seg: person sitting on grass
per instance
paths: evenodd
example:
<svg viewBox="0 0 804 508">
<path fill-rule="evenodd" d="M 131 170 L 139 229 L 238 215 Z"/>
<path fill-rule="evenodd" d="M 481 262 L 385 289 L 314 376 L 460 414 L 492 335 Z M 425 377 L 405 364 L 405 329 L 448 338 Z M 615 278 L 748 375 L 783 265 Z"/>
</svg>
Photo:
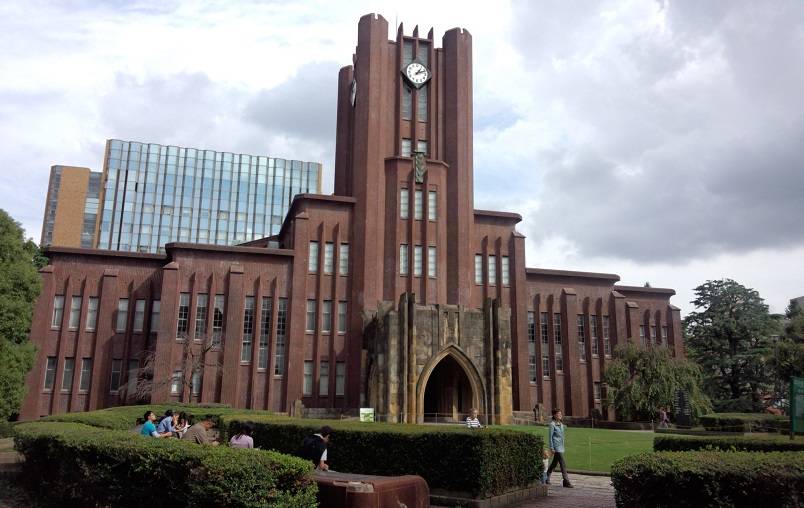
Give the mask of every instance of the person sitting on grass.
<svg viewBox="0 0 804 508">
<path fill-rule="evenodd" d="M 149 410 L 144 413 L 144 417 L 145 422 L 140 430 L 140 434 L 144 436 L 157 438 L 162 437 L 169 437 L 170 433 L 163 434 L 158 431 L 156 425 L 153 423 L 156 419 L 155 412 Z"/>
<path fill-rule="evenodd" d="M 466 426 L 471 429 L 479 428 L 483 427 L 480 422 L 478 418 L 478 411 L 475 407 L 470 410 L 470 415 L 466 419 Z"/>
<path fill-rule="evenodd" d="M 161 434 L 167 433 L 172 436 L 175 431 L 175 426 L 177 422 L 177 415 L 169 408 L 165 413 L 164 418 L 160 422 L 157 427 L 157 431 Z"/>
<path fill-rule="evenodd" d="M 175 434 L 177 438 L 181 438 L 184 434 L 189 428 L 189 418 L 185 411 L 179 413 L 176 425 L 174 429 Z"/>
<path fill-rule="evenodd" d="M 327 446 L 329 442 L 332 431 L 331 427 L 325 425 L 316 433 L 305 437 L 297 456 L 312 462 L 316 469 L 324 471 L 330 470 L 327 462 Z"/>
<path fill-rule="evenodd" d="M 184 440 L 201 444 L 218 445 L 218 442 L 210 438 L 208 431 L 214 427 L 214 423 L 210 418 L 206 417 L 199 422 L 191 426 L 185 433 L 181 439 Z"/>
<path fill-rule="evenodd" d="M 254 448 L 253 441 L 254 424 L 248 421 L 240 424 L 239 432 L 230 439 L 230 446 L 234 448 Z"/>
</svg>

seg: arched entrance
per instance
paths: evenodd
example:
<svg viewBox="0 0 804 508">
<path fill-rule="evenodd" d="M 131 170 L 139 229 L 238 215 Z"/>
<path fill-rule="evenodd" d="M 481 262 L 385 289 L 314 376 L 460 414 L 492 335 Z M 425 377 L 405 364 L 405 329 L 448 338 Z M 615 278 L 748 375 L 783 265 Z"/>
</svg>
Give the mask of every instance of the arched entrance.
<svg viewBox="0 0 804 508">
<path fill-rule="evenodd" d="M 472 384 L 464 369 L 455 359 L 452 355 L 446 355 L 432 370 L 426 383 L 423 400 L 423 413 L 424 421 L 429 422 L 437 421 L 442 422 L 462 420 L 469 412 L 471 408 L 477 406 L 478 398 L 474 392 Z"/>
</svg>

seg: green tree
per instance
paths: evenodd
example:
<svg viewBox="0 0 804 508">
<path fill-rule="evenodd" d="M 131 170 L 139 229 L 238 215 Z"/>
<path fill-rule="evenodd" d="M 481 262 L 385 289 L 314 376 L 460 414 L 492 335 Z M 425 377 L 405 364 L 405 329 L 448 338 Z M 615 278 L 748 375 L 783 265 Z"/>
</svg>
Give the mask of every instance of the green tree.
<svg viewBox="0 0 804 508">
<path fill-rule="evenodd" d="M 804 310 L 793 300 L 786 312 L 786 321 L 783 332 L 773 349 L 773 353 L 769 361 L 769 365 L 776 383 L 775 390 L 775 398 L 778 402 L 788 399 L 789 384 L 792 377 L 804 377 Z"/>
<path fill-rule="evenodd" d="M 687 338 L 686 347 L 690 357 L 702 367 L 705 391 L 718 411 L 761 411 L 764 406 L 764 395 L 771 392 L 773 383 L 767 360 L 772 351 L 772 335 L 778 333 L 779 325 L 778 317 L 770 314 L 767 306 L 757 291 L 746 287 L 730 279 L 708 281 L 695 289 L 696 297 L 693 303 L 697 310 L 686 317 L 683 323 Z"/>
<path fill-rule="evenodd" d="M 28 339 L 34 304 L 40 292 L 40 279 L 37 269 L 37 263 L 43 263 L 40 251 L 33 242 L 25 240 L 23 229 L 4 210 L 0 209 L 0 420 L 5 420 L 18 411 L 25 392 L 24 379 L 33 364 L 35 349 Z"/>
<path fill-rule="evenodd" d="M 685 390 L 689 395 L 692 414 L 696 417 L 711 411 L 710 401 L 701 388 L 702 378 L 700 368 L 690 360 L 673 358 L 668 348 L 657 346 L 639 346 L 630 342 L 616 347 L 613 358 L 604 371 L 603 379 L 607 387 L 605 406 L 614 408 L 620 419 L 642 421 L 655 418 L 659 408 L 671 406 L 677 390 Z"/>
</svg>

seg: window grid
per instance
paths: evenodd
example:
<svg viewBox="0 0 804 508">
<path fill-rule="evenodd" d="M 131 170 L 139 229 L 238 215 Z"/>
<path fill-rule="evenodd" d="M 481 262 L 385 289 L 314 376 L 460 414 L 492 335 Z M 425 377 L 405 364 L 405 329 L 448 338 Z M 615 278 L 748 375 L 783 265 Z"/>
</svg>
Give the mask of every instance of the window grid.
<svg viewBox="0 0 804 508">
<path fill-rule="evenodd" d="M 287 298 L 279 298 L 277 313 L 276 336 L 276 348 L 274 370 L 274 375 L 283 377 L 285 369 L 284 363 L 286 343 L 287 306 Z"/>
<path fill-rule="evenodd" d="M 152 303 L 151 316 L 149 325 L 151 333 L 158 333 L 160 326 L 161 304 L 161 300 L 153 300 Z"/>
<path fill-rule="evenodd" d="M 207 330 L 208 298 L 208 294 L 199 294 L 196 296 L 195 331 L 195 340 L 202 340 L 206 335 Z"/>
<path fill-rule="evenodd" d="M 666 346 L 669 345 L 668 338 L 668 327 L 666 326 L 662 326 L 661 329 L 661 344 Z"/>
<path fill-rule="evenodd" d="M 414 190 L 414 220 L 423 220 L 423 191 L 419 190 Z"/>
<path fill-rule="evenodd" d="M 225 305 L 225 296 L 221 294 L 215 295 L 213 314 L 213 325 L 212 344 L 216 346 L 222 344 L 223 334 L 224 317 Z"/>
<path fill-rule="evenodd" d="M 428 246 L 428 277 L 433 278 L 437 277 L 437 254 L 435 246 Z"/>
<path fill-rule="evenodd" d="M 271 330 L 272 310 L 272 297 L 262 297 L 261 313 L 260 334 L 258 357 L 258 369 L 268 369 L 268 347 Z"/>
<path fill-rule="evenodd" d="M 404 276 L 408 275 L 409 269 L 408 248 L 408 244 L 400 244 L 400 262 L 399 273 Z"/>
<path fill-rule="evenodd" d="M 332 323 L 332 300 L 324 300 L 322 303 L 322 333 L 331 333 Z"/>
<path fill-rule="evenodd" d="M 313 392 L 313 361 L 304 361 L 303 372 L 303 396 L 311 396 Z"/>
<path fill-rule="evenodd" d="M 590 332 L 591 348 L 591 352 L 593 357 L 598 357 L 599 352 L 598 345 L 598 338 L 597 315 L 590 315 Z"/>
<path fill-rule="evenodd" d="M 190 293 L 181 293 L 178 312 L 177 325 L 177 339 L 182 339 L 186 338 L 189 325 L 189 315 Z"/>
<path fill-rule="evenodd" d="M 320 364 L 319 375 L 319 396 L 328 396 L 329 392 L 329 362 L 326 360 L 321 360 Z"/>
<path fill-rule="evenodd" d="M 537 371 L 536 332 L 535 313 L 531 311 L 527 312 L 528 338 L 528 355 L 529 377 L 529 382 L 534 385 L 537 381 Z"/>
<path fill-rule="evenodd" d="M 400 219 L 409 219 L 409 190 L 403 187 L 400 191 Z"/>
<path fill-rule="evenodd" d="M 87 392 L 90 387 L 91 378 L 92 358 L 83 358 L 81 365 L 81 370 L 79 382 L 79 392 Z"/>
<path fill-rule="evenodd" d="M 251 296 L 247 296 L 245 299 L 243 326 L 243 332 L 241 354 L 241 362 L 244 363 L 251 362 L 253 349 L 253 335 L 255 311 L 255 297 Z"/>
<path fill-rule="evenodd" d="M 309 244 L 308 272 L 312 273 L 316 273 L 318 270 L 318 255 L 319 247 L 317 241 L 310 241 Z"/>
<path fill-rule="evenodd" d="M 174 370 L 172 375 L 171 382 L 170 391 L 171 395 L 179 395 L 182 393 L 183 377 L 183 372 L 180 370 Z"/>
<path fill-rule="evenodd" d="M 113 359 L 111 364 L 110 387 L 110 393 L 117 393 L 119 389 L 120 385 L 122 368 L 122 359 Z"/>
<path fill-rule="evenodd" d="M 643 325 L 639 325 L 639 330 L 640 344 L 644 346 L 645 344 L 646 346 L 646 327 L 643 323 Z"/>
<path fill-rule="evenodd" d="M 510 262 L 508 256 L 501 256 L 501 278 L 503 286 L 508 286 L 510 283 Z"/>
<path fill-rule="evenodd" d="M 334 269 L 334 244 L 331 242 L 326 242 L 324 246 L 324 268 L 323 270 L 324 274 L 332 274 Z"/>
<path fill-rule="evenodd" d="M 63 392 L 70 392 L 72 389 L 74 369 L 75 367 L 75 358 L 65 358 L 64 361 L 63 377 L 62 381 L 61 390 Z"/>
<path fill-rule="evenodd" d="M 87 312 L 87 317 L 85 325 L 85 329 L 88 331 L 94 331 L 96 326 L 97 321 L 98 301 L 98 297 L 89 297 L 88 301 Z"/>
<path fill-rule="evenodd" d="M 609 316 L 603 316 L 603 337 L 604 353 L 606 357 L 611 357 L 610 327 L 610 320 Z"/>
<path fill-rule="evenodd" d="M 496 256 L 494 255 L 488 255 L 488 281 L 489 285 L 496 285 L 497 281 Z"/>
<path fill-rule="evenodd" d="M 428 191 L 428 220 L 433 221 L 437 220 L 437 195 L 436 191 Z"/>
<path fill-rule="evenodd" d="M 475 284 L 483 284 L 483 258 L 481 254 L 475 254 Z"/>
<path fill-rule="evenodd" d="M 578 337 L 579 357 L 580 361 L 585 362 L 587 358 L 586 349 L 586 340 L 585 329 L 584 316 L 580 313 L 577 317 L 577 331 Z"/>
<path fill-rule="evenodd" d="M 422 274 L 422 246 L 416 245 L 414 248 L 414 265 L 413 269 L 415 277 L 420 277 Z"/>
<path fill-rule="evenodd" d="M 306 325 L 305 329 L 307 333 L 314 333 L 316 328 L 316 320 L 317 306 L 315 300 L 307 300 L 306 305 Z"/>
<path fill-rule="evenodd" d="M 81 305 L 81 296 L 74 296 L 71 298 L 70 309 L 69 323 L 68 325 L 69 329 L 74 330 L 78 328 L 80 319 Z"/>
<path fill-rule="evenodd" d="M 346 332 L 347 328 L 347 302 L 341 300 L 338 304 L 338 333 L 342 334 Z"/>
<path fill-rule="evenodd" d="M 336 387 L 335 396 L 344 396 L 345 392 L 345 381 L 346 367 L 345 362 L 339 360 L 336 364 Z"/>
<path fill-rule="evenodd" d="M 57 361 L 57 357 L 51 356 L 47 357 L 45 373 L 45 377 L 43 385 L 43 390 L 50 391 L 54 388 L 55 374 Z"/>
<path fill-rule="evenodd" d="M 348 275 L 349 257 L 349 243 L 341 243 L 339 247 L 339 275 Z"/>
<path fill-rule="evenodd" d="M 557 372 L 563 372 L 563 353 L 561 345 L 562 345 L 561 322 L 561 313 L 554 313 L 554 330 L 555 352 L 555 368 Z"/>
<path fill-rule="evenodd" d="M 118 299 L 118 306 L 116 318 L 116 333 L 123 333 L 126 331 L 128 316 L 128 299 Z"/>
<path fill-rule="evenodd" d="M 56 329 L 60 328 L 63 315 L 64 307 L 64 296 L 59 295 L 54 297 L 54 302 L 52 319 L 51 326 L 52 328 Z"/>
<path fill-rule="evenodd" d="M 139 299 L 135 301 L 135 310 L 133 324 L 133 332 L 142 333 L 144 325 L 145 305 L 145 299 Z"/>
</svg>

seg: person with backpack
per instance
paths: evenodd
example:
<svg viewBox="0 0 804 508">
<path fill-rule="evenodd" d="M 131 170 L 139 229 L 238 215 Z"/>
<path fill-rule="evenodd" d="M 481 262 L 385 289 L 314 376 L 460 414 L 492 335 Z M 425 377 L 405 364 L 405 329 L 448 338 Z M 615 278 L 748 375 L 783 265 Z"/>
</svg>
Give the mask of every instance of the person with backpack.
<svg viewBox="0 0 804 508">
<path fill-rule="evenodd" d="M 332 432 L 332 428 L 326 425 L 320 428 L 319 432 L 305 437 L 303 441 L 300 449 L 297 455 L 302 458 L 312 462 L 316 469 L 324 471 L 330 470 L 327 462 L 327 448 Z"/>
</svg>

